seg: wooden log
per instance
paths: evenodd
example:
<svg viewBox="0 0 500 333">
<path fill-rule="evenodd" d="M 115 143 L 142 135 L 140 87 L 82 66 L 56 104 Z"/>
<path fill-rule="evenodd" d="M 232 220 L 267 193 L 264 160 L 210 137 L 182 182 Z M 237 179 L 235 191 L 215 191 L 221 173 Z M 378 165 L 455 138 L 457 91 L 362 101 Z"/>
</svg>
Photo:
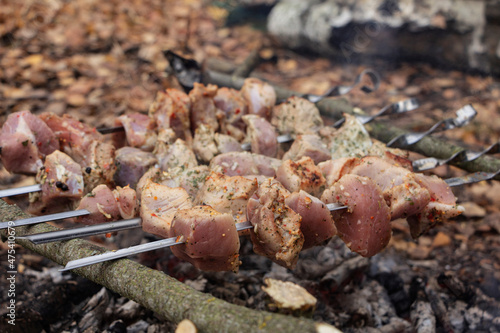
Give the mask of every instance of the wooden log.
<svg viewBox="0 0 500 333">
<path fill-rule="evenodd" d="M 187 318 L 193 322 L 200 332 L 317 332 L 341 332 L 332 326 L 307 319 L 293 317 L 262 311 L 258 311 L 231 304 L 216 298 L 209 294 L 199 292 L 160 271 L 150 269 L 127 258 L 76 269 L 74 272 L 115 292 L 134 301 L 155 312 L 160 317 L 171 322 L 178 323 Z M 36 245 L 27 240 L 16 239 L 17 243 L 61 265 L 65 265 L 68 261 L 102 253 L 106 250 L 87 241 L 79 239 Z M 0 199 L 0 210 L 2 218 L 7 221 L 30 217 L 14 205 L 9 205 Z M 44 223 L 29 227 L 19 227 L 14 230 L 16 236 L 53 231 L 59 229 Z M 11 229 L 3 229 L 0 233 L 4 241 Z"/>
<path fill-rule="evenodd" d="M 446 159 L 464 148 L 450 143 L 441 139 L 429 136 L 408 148 L 407 149 L 429 157 L 435 157 L 441 159 Z M 343 113 L 354 114 L 353 107 L 345 98 L 340 97 L 323 99 L 316 104 L 318 108 L 323 116 L 337 120 L 341 118 Z M 471 162 L 461 163 L 454 162 L 451 164 L 469 172 L 486 171 L 484 172 L 495 172 L 500 169 L 500 159 L 485 155 Z M 379 121 L 375 121 L 365 126 L 372 137 L 386 143 L 397 136 L 408 132 L 398 128 L 391 126 Z M 208 70 L 207 81 L 220 86 L 225 86 L 237 89 L 240 89 L 243 84 L 244 78 Z M 286 89 L 273 85 L 276 91 L 278 100 L 284 100 L 291 96 L 300 96 L 301 93 Z M 500 180 L 500 175 L 494 179 Z"/>
</svg>

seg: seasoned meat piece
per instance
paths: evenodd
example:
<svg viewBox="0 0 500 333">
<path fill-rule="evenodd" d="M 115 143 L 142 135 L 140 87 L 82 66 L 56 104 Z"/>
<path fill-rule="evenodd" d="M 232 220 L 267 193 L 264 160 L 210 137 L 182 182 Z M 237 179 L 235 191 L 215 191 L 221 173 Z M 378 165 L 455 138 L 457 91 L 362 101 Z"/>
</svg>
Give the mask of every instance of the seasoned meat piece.
<svg viewBox="0 0 500 333">
<path fill-rule="evenodd" d="M 294 192 L 284 200 L 288 206 L 302 217 L 300 229 L 304 237 L 303 249 L 307 249 L 321 244 L 326 240 L 331 238 L 336 235 L 337 231 L 336 227 L 330 212 L 325 203 L 301 190 L 298 192 Z"/>
<path fill-rule="evenodd" d="M 178 187 L 177 183 L 172 181 L 168 172 L 164 171 L 157 167 L 152 167 L 144 173 L 137 183 L 136 188 L 137 197 L 140 203 L 143 189 L 150 182 L 157 183 L 163 185 L 171 187 Z"/>
<path fill-rule="evenodd" d="M 47 112 L 39 116 L 52 130 L 60 142 L 60 150 L 72 157 L 78 164 L 85 160 L 86 160 L 89 153 L 89 146 L 95 141 L 104 142 L 104 136 L 91 127 L 79 121 L 70 115 L 66 114 L 60 117 L 53 113 Z"/>
<path fill-rule="evenodd" d="M 406 168 L 411 171 L 413 171 L 413 167 L 411 162 L 412 161 L 408 160 L 409 155 L 409 151 L 396 148 L 387 147 L 386 144 L 376 139 L 372 138 L 372 145 L 369 149 L 367 155 L 378 156 L 388 160 L 396 163 Z"/>
<path fill-rule="evenodd" d="M 243 115 L 243 119 L 247 126 L 247 136 L 246 140 L 250 142 L 251 146 L 251 149 L 253 153 L 259 154 L 271 157 L 277 157 L 278 148 L 277 135 L 275 129 L 268 121 L 261 117 L 256 115 Z"/>
<path fill-rule="evenodd" d="M 330 187 L 340 179 L 344 175 L 350 173 L 353 167 L 359 163 L 359 158 L 351 157 L 343 157 L 336 159 L 330 160 L 319 163 L 318 166 L 325 177 L 326 181 L 326 188 Z"/>
<path fill-rule="evenodd" d="M 120 213 L 120 216 L 124 219 L 130 219 L 137 216 L 138 210 L 138 203 L 136 191 L 128 186 L 122 187 L 118 186 L 113 190 L 113 194 L 118 204 L 118 208 Z"/>
<path fill-rule="evenodd" d="M 250 180 L 240 176 L 228 176 L 215 172 L 211 172 L 201 188 L 198 192 L 194 201 L 194 205 L 208 205 L 219 212 L 231 214 L 236 222 L 245 222 L 247 217 L 246 210 L 247 202 L 256 190 L 258 186 L 256 179 Z"/>
<path fill-rule="evenodd" d="M 291 192 L 302 190 L 315 196 L 320 196 L 325 188 L 326 181 L 322 174 L 320 169 L 314 163 L 310 157 L 305 156 L 296 162 L 289 160 L 284 161 L 281 166 L 277 170 L 276 175 L 276 179 L 283 184 L 284 187 Z"/>
<path fill-rule="evenodd" d="M 303 134 L 314 134 L 324 125 L 318 109 L 315 105 L 307 100 L 300 97 L 292 96 L 282 103 L 273 108 L 272 113 L 271 124 L 274 125 L 280 134 L 294 134 L 298 135 Z"/>
<path fill-rule="evenodd" d="M 170 187 L 149 181 L 142 189 L 140 211 L 140 215 L 142 219 L 142 226 L 144 231 L 157 235 L 164 238 L 168 238 L 172 220 L 177 210 L 191 208 L 192 203 L 187 192 L 183 188 L 177 187 Z"/>
<path fill-rule="evenodd" d="M 356 117 L 348 114 L 344 114 L 346 121 L 339 129 L 335 129 L 332 127 L 323 127 L 319 132 L 319 133 L 323 140 L 327 145 L 333 160 L 341 157 L 354 157 L 367 156 L 372 146 L 372 141 L 369 134 Z"/>
<path fill-rule="evenodd" d="M 261 184 L 257 190 L 248 202 L 247 209 L 247 213 L 248 219 L 255 228 L 250 232 L 254 252 L 267 257 L 273 261 L 292 270 L 295 266 L 304 242 L 304 236 L 300 230 L 301 216 L 295 212 L 285 204 L 285 198 L 290 194 L 280 183 L 269 179 Z"/>
<path fill-rule="evenodd" d="M 250 152 L 232 152 L 218 155 L 213 158 L 210 164 L 210 169 L 219 171 L 229 176 L 234 176 L 241 175 L 239 176 L 252 175 L 263 175 L 269 177 L 274 177 L 277 169 L 282 163 L 282 161 L 277 159 L 261 155 L 249 153 Z"/>
<path fill-rule="evenodd" d="M 372 180 L 366 177 L 349 174 L 344 176 L 330 188 L 323 193 L 321 200 L 326 203 L 338 203 L 348 206 L 348 209 L 332 211 L 332 216 L 335 222 L 339 237 L 342 239 L 351 250 L 365 257 L 370 257 L 382 251 L 387 245 L 391 237 L 390 210 L 384 198 L 380 187 Z"/>
<path fill-rule="evenodd" d="M 302 135 L 298 135 L 295 139 L 289 150 L 285 153 L 282 159 L 285 160 L 289 159 L 295 161 L 305 156 L 312 158 L 315 164 L 325 161 L 330 160 L 330 153 L 326 145 L 322 142 L 320 137 L 315 134 L 304 134 Z"/>
<path fill-rule="evenodd" d="M 437 224 L 442 222 L 448 219 L 459 215 L 464 212 L 464 208 L 456 204 L 456 198 L 448 185 L 441 179 L 436 176 L 428 176 L 420 174 L 415 174 L 416 182 L 428 190 L 430 194 L 430 202 L 420 211 L 407 219 L 412 237 L 416 238 Z"/>
<path fill-rule="evenodd" d="M 149 110 L 149 116 L 153 118 L 156 122 L 158 129 L 172 129 L 177 137 L 187 142 L 188 145 L 191 145 L 192 139 L 190 120 L 191 101 L 188 95 L 181 91 L 176 89 L 166 89 L 166 92 L 158 92 L 155 100 Z"/>
<path fill-rule="evenodd" d="M 193 151 L 199 160 L 207 164 L 214 156 L 218 154 L 218 150 L 216 145 L 214 136 L 215 134 L 213 129 L 209 125 L 200 124 L 195 131 L 193 143 Z"/>
<path fill-rule="evenodd" d="M 179 186 L 185 189 L 191 198 L 194 198 L 205 182 L 206 178 L 210 172 L 208 166 L 203 165 L 187 169 L 177 168 L 171 169 L 169 173 L 175 177 L 175 180 Z"/>
<path fill-rule="evenodd" d="M 154 119 L 138 112 L 122 115 L 115 119 L 115 126 L 123 126 L 126 132 L 114 133 L 113 136 L 113 142 L 116 148 L 120 148 L 126 145 L 137 148 L 147 151 L 153 151 L 157 137 L 155 130 L 156 124 Z"/>
<path fill-rule="evenodd" d="M 114 176 L 116 171 L 115 158 L 115 147 L 109 143 L 98 141 L 92 141 L 87 147 L 86 151 L 80 164 L 82 168 L 82 172 L 84 177 L 85 189 L 86 194 L 99 184 L 104 184 L 110 186 L 114 186 Z"/>
<path fill-rule="evenodd" d="M 248 114 L 255 114 L 267 119 L 269 119 L 271 115 L 271 111 L 273 107 L 276 103 L 276 94 L 274 89 L 271 85 L 256 78 L 248 78 L 244 80 L 244 83 L 240 90 L 243 97 L 248 103 Z"/>
<path fill-rule="evenodd" d="M 209 206 L 196 206 L 189 209 L 181 209 L 175 215 L 169 233 L 168 237 L 176 237 L 185 243 L 174 246 L 171 249 L 174 255 L 181 259 L 189 262 L 199 269 L 206 271 L 232 271 L 237 272 L 240 264 L 239 257 L 239 252 L 240 244 L 238 235 L 235 224 L 230 214 L 222 213 L 218 212 Z"/>
<path fill-rule="evenodd" d="M 177 139 L 174 143 L 169 145 L 162 142 L 158 141 L 154 153 L 157 158 L 161 169 L 166 171 L 171 168 L 178 167 L 190 168 L 198 165 L 195 154 L 183 140 Z"/>
<path fill-rule="evenodd" d="M 2 162 L 6 170 L 12 172 L 28 174 L 36 174 L 38 170 L 43 164 L 42 158 L 51 153 L 55 150 L 59 149 L 59 143 L 53 131 L 41 120 L 36 116 L 27 111 L 21 111 L 10 114 L 3 125 L 0 134 L 0 150 Z"/>
<path fill-rule="evenodd" d="M 232 152 L 238 152 L 243 151 L 241 147 L 241 145 L 236 139 L 231 136 L 218 133 L 215 133 L 215 134 L 214 138 L 217 146 L 218 154 L 222 154 Z"/>
<path fill-rule="evenodd" d="M 216 115 L 217 111 L 213 99 L 217 92 L 218 86 L 210 84 L 206 86 L 200 83 L 195 82 L 193 89 L 189 93 L 189 97 L 192 104 L 190 118 L 192 131 L 194 131 L 202 124 L 210 126 L 214 131 L 218 130 L 219 126 Z"/>
<path fill-rule="evenodd" d="M 415 178 L 415 174 L 404 168 L 393 165 L 394 162 L 375 156 L 366 156 L 360 160 L 358 164 L 350 171 L 350 173 L 370 178 L 382 189 L 384 197 L 391 209 L 391 213 L 392 219 L 409 216 L 417 213 L 427 205 L 431 198 L 427 189 L 419 185 Z"/>
<path fill-rule="evenodd" d="M 42 191 L 38 192 L 30 193 L 30 205 L 27 212 L 36 215 L 54 213 L 70 209 L 73 203 L 80 200 L 84 193 L 84 185 L 82 173 L 80 165 L 67 155 L 58 150 L 46 156 L 44 165 L 39 171 L 36 177 L 36 182 L 42 185 Z"/>
<path fill-rule="evenodd" d="M 116 171 L 114 175 L 114 180 L 117 185 L 123 187 L 127 185 L 134 189 L 135 189 L 138 182 L 147 170 L 157 162 L 156 158 L 152 153 L 143 151 L 137 148 L 129 147 L 123 147 L 116 151 L 115 159 Z"/>
<path fill-rule="evenodd" d="M 120 210 L 116 199 L 112 190 L 105 185 L 101 184 L 94 188 L 90 193 L 83 197 L 78 206 L 77 209 L 85 209 L 89 211 L 89 215 L 82 216 L 75 218 L 75 222 L 91 225 L 114 221 L 118 220 L 120 217 Z"/>
<path fill-rule="evenodd" d="M 223 112 L 225 116 L 221 124 L 221 132 L 235 138 L 237 140 L 242 140 L 245 135 L 245 125 L 242 119 L 242 115 L 248 114 L 248 108 L 247 103 L 239 91 L 231 88 L 222 87 L 218 89 L 216 94 L 213 99 L 216 107 Z"/>
</svg>

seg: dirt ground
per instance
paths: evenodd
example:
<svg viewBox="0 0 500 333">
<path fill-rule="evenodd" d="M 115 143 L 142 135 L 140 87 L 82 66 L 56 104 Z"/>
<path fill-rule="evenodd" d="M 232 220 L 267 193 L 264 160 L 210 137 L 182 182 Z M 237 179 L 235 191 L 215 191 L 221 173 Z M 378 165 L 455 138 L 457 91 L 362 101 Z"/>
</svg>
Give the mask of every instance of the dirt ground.
<svg viewBox="0 0 500 333">
<path fill-rule="evenodd" d="M 191 57 L 207 66 L 212 61 L 239 65 L 254 50 L 262 50 L 263 54 L 273 54 L 275 60 L 261 65 L 252 74 L 273 83 L 299 92 L 320 94 L 332 86 L 351 83 L 362 70 L 369 67 L 380 73 L 381 85 L 376 92 L 367 95 L 356 88 L 346 96 L 351 104 L 371 113 L 390 103 L 416 96 L 421 102 L 421 108 L 412 113 L 395 119 L 394 124 L 404 129 L 424 130 L 440 119 L 454 116 L 454 112 L 465 104 L 472 104 L 478 112 L 476 119 L 468 126 L 438 135 L 478 151 L 500 140 L 500 84 L 497 78 L 472 75 L 456 71 L 446 71 L 419 63 L 389 64 L 377 60 L 370 64 L 343 64 L 281 48 L 262 28 L 262 22 L 246 22 L 228 27 L 224 22 L 236 3 L 231 1 L 168 1 L 154 0 L 142 1 L 124 0 L 47 1 L 27 0 L 19 2 L 0 0 L 0 124 L 13 111 L 28 110 L 37 113 L 49 111 L 59 114 L 68 113 L 95 126 L 111 126 L 116 116 L 131 111 L 146 112 L 158 91 L 177 84 L 167 73 L 168 63 L 161 52 L 168 49 Z M 413 263 L 412 270 L 434 278 L 441 273 L 452 272 L 454 276 L 481 291 L 496 301 L 500 300 L 500 182 L 492 181 L 461 187 L 454 192 L 467 210 L 465 214 L 444 225 L 440 225 L 415 241 L 411 239 L 406 223 L 395 222 L 393 239 L 385 253 Z M 17 248 L 20 264 L 27 273 L 19 284 L 26 289 L 26 302 L 31 297 L 44 298 L 32 286 L 39 281 L 50 281 L 52 263 L 21 248 Z M 8 174 L 4 169 L 0 174 L 0 188 L 32 184 L 33 178 Z M 135 314 L 141 313 L 160 329 L 173 329 L 174 325 L 164 324 L 144 309 L 139 307 Z M 460 171 L 445 166 L 431 171 L 443 177 L 454 175 Z M 0 243 L 1 265 L 6 268 L 7 243 Z M 94 286 L 91 294 L 78 296 L 83 300 L 100 290 Z M 109 329 L 109 323 L 95 323 L 100 329 Z M 76 285 L 86 285 L 84 281 L 72 276 Z M 2 295 L 7 284 L 2 271 Z M 122 298 L 115 307 L 119 308 L 127 302 Z M 332 319 L 348 328 L 350 324 Z M 130 319 L 128 327 L 138 322 Z M 407 289 L 410 281 L 405 281 Z"/>
</svg>

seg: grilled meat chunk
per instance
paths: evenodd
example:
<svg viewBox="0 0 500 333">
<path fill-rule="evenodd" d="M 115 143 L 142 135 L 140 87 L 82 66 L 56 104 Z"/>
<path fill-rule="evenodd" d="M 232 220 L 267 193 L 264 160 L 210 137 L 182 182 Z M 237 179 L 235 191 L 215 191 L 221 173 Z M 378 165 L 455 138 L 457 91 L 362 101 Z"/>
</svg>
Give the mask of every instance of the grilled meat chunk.
<svg viewBox="0 0 500 333">
<path fill-rule="evenodd" d="M 21 111 L 10 114 L 3 125 L 0 134 L 0 150 L 2 163 L 7 171 L 28 174 L 36 174 L 39 168 L 43 166 L 42 158 L 56 150 L 59 149 L 59 143 L 53 131 L 41 120 L 36 116 L 27 111 Z"/>
<path fill-rule="evenodd" d="M 242 119 L 242 115 L 248 114 L 248 108 L 247 103 L 240 92 L 240 91 L 230 88 L 222 87 L 218 89 L 216 94 L 213 98 L 216 107 L 223 112 L 225 116 L 221 122 L 221 133 L 234 137 L 237 140 L 242 140 L 245 136 L 245 128 L 246 126 Z"/>
<path fill-rule="evenodd" d="M 167 89 L 163 92 L 158 92 L 155 100 L 149 110 L 149 116 L 155 119 L 158 130 L 172 129 L 176 137 L 186 141 L 188 145 L 191 145 L 192 139 L 190 117 L 191 102 L 189 96 L 180 90 L 174 89 Z"/>
<path fill-rule="evenodd" d="M 84 177 L 85 189 L 86 194 L 99 184 L 104 184 L 110 186 L 114 186 L 114 176 L 116 171 L 115 158 L 115 148 L 111 143 L 96 141 L 94 141 L 88 145 L 84 159 L 80 164 L 82 168 L 82 173 Z"/>
<path fill-rule="evenodd" d="M 232 176 L 261 175 L 269 177 L 274 177 L 277 169 L 283 162 L 280 160 L 262 155 L 245 152 L 232 152 L 215 156 L 210 163 L 210 169 L 224 173 L 225 175 Z"/>
<path fill-rule="evenodd" d="M 310 157 L 305 156 L 296 162 L 289 160 L 284 161 L 277 170 L 276 175 L 276 179 L 281 182 L 285 188 L 291 192 L 302 190 L 315 196 L 319 197 L 324 190 L 326 181 L 321 172 L 320 168 L 316 166 Z"/>
<path fill-rule="evenodd" d="M 157 163 L 157 159 L 152 153 L 143 151 L 137 148 L 129 147 L 124 147 L 116 150 L 115 160 L 116 170 L 114 177 L 115 184 L 123 187 L 128 185 L 135 190 L 137 184 L 140 179 L 150 167 Z"/>
<path fill-rule="evenodd" d="M 155 149 L 153 153 L 154 153 L 158 160 L 161 169 L 166 171 L 171 168 L 179 167 L 190 168 L 198 165 L 195 154 L 190 148 L 184 140 L 178 139 L 172 144 L 167 144 L 163 142 L 158 141 Z"/>
<path fill-rule="evenodd" d="M 228 135 L 217 133 L 215 133 L 214 138 L 217 148 L 218 154 L 222 154 L 232 152 L 238 152 L 243 151 L 241 147 L 241 144 L 233 137 Z"/>
<path fill-rule="evenodd" d="M 91 225 L 114 221 L 118 220 L 120 217 L 120 210 L 113 191 L 105 185 L 101 184 L 94 188 L 90 193 L 83 197 L 78 206 L 77 209 L 85 209 L 89 211 L 89 215 L 82 216 L 75 218 L 75 222 Z"/>
<path fill-rule="evenodd" d="M 243 97 L 248 103 L 248 114 L 255 114 L 267 119 L 270 119 L 272 107 L 276 104 L 276 94 L 274 89 L 271 85 L 256 78 L 248 78 L 244 80 L 244 83 L 240 91 Z"/>
<path fill-rule="evenodd" d="M 164 238 L 168 238 L 172 220 L 178 209 L 185 209 L 193 207 L 187 191 L 180 187 L 170 187 L 149 181 L 142 189 L 141 197 L 140 214 L 142 221 L 142 226 L 144 231 L 157 235 Z"/>
<path fill-rule="evenodd" d="M 348 206 L 348 210 L 338 210 L 331 213 L 334 220 L 339 236 L 351 250 L 365 257 L 370 257 L 378 253 L 386 247 L 391 237 L 392 232 L 390 222 L 391 218 L 390 209 L 387 204 L 380 188 L 374 181 L 366 177 L 362 177 L 357 175 L 347 174 L 331 187 L 323 193 L 321 200 L 326 203 L 338 203 Z"/>
<path fill-rule="evenodd" d="M 330 212 L 325 203 L 301 190 L 298 192 L 293 192 L 285 200 L 285 204 L 288 206 L 302 217 L 300 225 L 300 229 L 304 237 L 303 249 L 307 249 L 321 244 L 326 240 L 331 238 L 337 234 L 337 230 Z"/>
<path fill-rule="evenodd" d="M 123 126 L 126 132 L 116 133 L 113 134 L 113 142 L 115 147 L 120 148 L 126 145 L 146 151 L 152 151 L 155 145 L 157 135 L 155 131 L 156 125 L 155 120 L 149 116 L 136 112 L 123 115 L 115 119 L 115 126 Z"/>
<path fill-rule="evenodd" d="M 340 179 L 344 175 L 349 173 L 352 169 L 355 166 L 359 163 L 359 159 L 355 157 L 341 157 L 341 158 L 325 161 L 318 164 L 318 168 L 319 167 L 326 180 L 326 188 L 330 187 Z"/>
<path fill-rule="evenodd" d="M 312 134 L 317 133 L 320 128 L 323 127 L 323 121 L 320 115 L 319 111 L 315 105 L 307 100 L 300 97 L 292 96 L 282 103 L 273 108 L 272 113 L 271 124 L 274 125 L 280 134 L 290 134 L 294 135 L 307 134 Z"/>
<path fill-rule="evenodd" d="M 128 186 L 122 187 L 118 186 L 113 190 L 113 194 L 118 204 L 118 208 L 120 213 L 120 216 L 124 219 L 130 219 L 138 215 L 138 204 L 137 195 L 135 190 Z"/>
<path fill-rule="evenodd" d="M 208 206 L 196 206 L 189 209 L 181 209 L 174 216 L 168 237 L 176 237 L 180 241 L 184 241 L 185 243 L 174 246 L 171 249 L 174 255 L 181 259 L 189 262 L 199 269 L 206 271 L 232 271 L 237 272 L 240 264 L 239 257 L 240 242 L 234 221 L 231 215 L 226 213 L 221 213 Z"/>
<path fill-rule="evenodd" d="M 219 212 L 231 214 L 236 222 L 245 222 L 247 217 L 246 210 L 247 202 L 256 190 L 258 186 L 256 179 L 250 180 L 241 176 L 228 176 L 215 172 L 211 172 L 201 188 L 198 192 L 194 201 L 194 205 L 208 205 Z"/>
<path fill-rule="evenodd" d="M 295 161 L 300 159 L 305 156 L 309 157 L 313 160 L 315 164 L 325 161 L 330 160 L 330 153 L 325 143 L 323 143 L 321 139 L 318 135 L 314 134 L 305 134 L 301 135 L 297 135 L 293 143 L 288 151 L 284 154 L 282 159 L 285 160 L 289 159 Z"/>
<path fill-rule="evenodd" d="M 212 158 L 218 154 L 218 150 L 215 141 L 215 133 L 213 129 L 208 125 L 200 124 L 195 131 L 193 143 L 193 151 L 197 157 L 201 162 L 208 163 Z"/>
<path fill-rule="evenodd" d="M 273 261 L 287 268 L 293 269 L 297 263 L 298 257 L 304 242 L 304 236 L 300 230 L 301 216 L 295 212 L 285 204 L 285 200 L 289 193 L 279 182 L 269 179 L 262 183 L 248 202 L 247 209 L 247 213 L 248 219 L 255 228 L 250 232 L 254 252 L 267 257 Z"/>
<path fill-rule="evenodd" d="M 247 126 L 247 136 L 246 140 L 250 142 L 251 146 L 251 151 L 254 153 L 263 155 L 275 158 L 278 152 L 278 148 L 277 135 L 275 129 L 268 121 L 261 117 L 256 115 L 251 114 L 243 116 L 243 120 Z"/>
<path fill-rule="evenodd" d="M 30 193 L 30 204 L 28 211 L 30 214 L 37 215 L 60 212 L 65 210 L 72 209 L 73 203 L 79 201 L 84 194 L 84 183 L 80 165 L 67 155 L 56 149 L 53 153 L 47 155 L 44 165 L 37 174 L 36 179 L 37 183 L 42 184 L 42 191 L 38 192 Z"/>
<path fill-rule="evenodd" d="M 191 128 L 193 132 L 202 124 L 210 126 L 214 131 L 218 130 L 219 126 L 216 115 L 217 115 L 217 110 L 213 99 L 217 92 L 218 86 L 210 84 L 206 85 L 195 82 L 193 89 L 189 92 L 189 96 L 191 103 L 191 112 L 190 114 Z"/>
</svg>

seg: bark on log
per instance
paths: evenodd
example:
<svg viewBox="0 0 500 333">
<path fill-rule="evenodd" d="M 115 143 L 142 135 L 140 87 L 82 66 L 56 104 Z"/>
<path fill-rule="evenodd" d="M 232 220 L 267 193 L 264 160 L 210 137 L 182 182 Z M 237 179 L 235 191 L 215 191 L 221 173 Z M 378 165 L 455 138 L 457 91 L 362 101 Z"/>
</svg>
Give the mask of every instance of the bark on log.
<svg viewBox="0 0 500 333">
<path fill-rule="evenodd" d="M 447 142 L 441 139 L 433 137 L 425 137 L 424 139 L 413 145 L 408 149 L 426 156 L 442 159 L 446 159 L 464 148 Z M 343 98 L 327 98 L 315 103 L 323 116 L 337 120 L 341 118 L 343 113 L 353 113 L 353 108 L 347 100 Z M 454 162 L 451 164 L 469 172 L 485 171 L 488 172 L 495 172 L 500 169 L 500 160 L 491 156 L 482 156 L 474 161 L 465 163 L 458 163 Z M 385 143 L 397 136 L 409 132 L 385 124 L 385 123 L 375 121 L 365 126 L 372 137 Z M 244 78 L 234 76 L 220 73 L 213 71 L 208 71 L 208 78 L 209 82 L 220 86 L 225 86 L 240 89 L 243 84 Z M 276 91 L 278 100 L 284 100 L 292 95 L 299 96 L 302 94 L 273 85 Z M 494 179 L 500 180 L 500 175 Z"/>
<path fill-rule="evenodd" d="M 305 319 L 249 309 L 222 301 L 210 295 L 199 292 L 160 271 L 154 270 L 127 259 L 121 259 L 115 261 L 98 264 L 74 270 L 78 274 L 140 304 L 153 311 L 166 320 L 177 323 L 186 318 L 191 320 L 201 332 L 317 332 L 321 329 L 326 329 L 326 332 L 340 332 L 332 326 Z M 61 265 L 65 265 L 68 261 L 105 252 L 105 249 L 80 239 L 36 245 L 27 240 L 17 239 L 17 243 Z M 30 217 L 14 205 L 9 205 L 0 199 L 0 210 L 3 220 L 7 221 Z M 16 228 L 16 236 L 59 230 L 55 227 L 44 223 L 34 226 Z M 7 229 L 1 231 L 2 239 L 7 238 Z"/>
</svg>

